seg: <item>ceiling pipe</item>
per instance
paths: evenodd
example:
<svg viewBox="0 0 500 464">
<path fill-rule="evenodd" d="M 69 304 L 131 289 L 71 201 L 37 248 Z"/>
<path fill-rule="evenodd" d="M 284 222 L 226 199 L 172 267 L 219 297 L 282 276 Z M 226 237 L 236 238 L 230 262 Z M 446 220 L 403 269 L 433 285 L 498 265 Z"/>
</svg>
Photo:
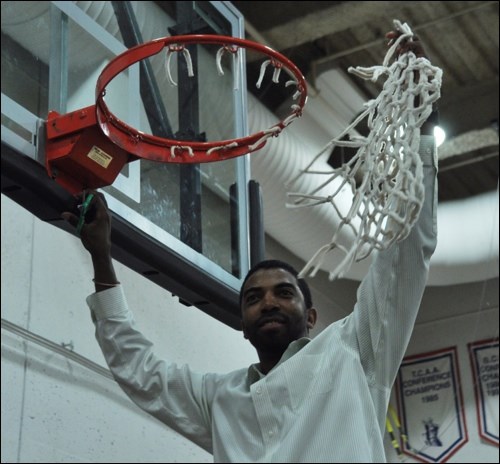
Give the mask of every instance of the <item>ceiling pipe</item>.
<svg viewBox="0 0 500 464">
<path fill-rule="evenodd" d="M 287 190 L 285 186 L 300 169 L 306 166 L 328 141 L 311 112 L 320 105 L 308 103 L 302 118 L 296 121 L 277 138 L 273 138 L 258 152 L 251 156 L 252 177 L 258 180 L 262 186 L 264 199 L 264 221 L 267 233 L 289 250 L 307 263 L 320 246 L 329 243 L 338 225 L 332 206 L 324 205 L 310 208 L 290 209 L 285 208 Z M 428 285 L 450 285 L 481 281 L 498 276 L 498 192 L 491 192 L 463 200 L 438 204 L 438 245 L 432 261 Z M 266 126 L 276 117 L 249 94 L 249 118 L 250 132 Z M 371 259 L 354 264 L 343 277 L 359 281 L 366 273 Z M 300 184 L 294 191 L 309 192 L 319 183 L 319 175 L 316 179 L 299 177 Z M 320 268 L 329 273 L 336 263 L 331 256 Z M 325 159 L 319 161 L 318 169 L 331 170 Z"/>
<path fill-rule="evenodd" d="M 279 137 L 270 139 L 261 150 L 251 155 L 252 177 L 262 185 L 264 200 L 264 222 L 267 233 L 306 263 L 321 245 L 329 243 L 338 225 L 338 221 L 331 206 L 325 205 L 312 208 L 286 209 L 287 182 L 316 155 L 331 138 L 342 130 L 359 111 L 359 96 L 355 95 L 351 82 L 345 81 L 339 70 L 332 70 L 319 76 L 320 94 L 311 96 L 302 118 L 287 127 Z M 448 285 L 479 281 L 498 276 L 498 191 L 459 201 L 439 204 L 438 219 L 438 245 L 432 261 L 428 285 Z M 149 24 L 147 29 L 154 37 L 144 37 L 144 41 L 159 37 L 167 19 L 166 14 L 153 3 L 133 2 L 139 24 Z M 249 93 L 248 98 L 249 132 L 255 132 L 276 124 L 276 116 Z M 87 14 L 108 30 L 117 29 L 109 2 L 76 2 Z M 344 277 L 360 281 L 366 272 L 370 259 L 353 265 Z M 305 192 L 312 190 L 319 180 L 312 175 L 301 179 L 295 190 Z M 328 258 L 321 268 L 326 271 L 333 269 L 335 263 Z M 344 108 L 343 114 L 339 114 L 338 108 Z M 324 159 L 325 169 L 331 169 Z M 80 53 L 79 60 L 86 59 Z M 35 5 L 40 2 L 29 2 Z"/>
</svg>

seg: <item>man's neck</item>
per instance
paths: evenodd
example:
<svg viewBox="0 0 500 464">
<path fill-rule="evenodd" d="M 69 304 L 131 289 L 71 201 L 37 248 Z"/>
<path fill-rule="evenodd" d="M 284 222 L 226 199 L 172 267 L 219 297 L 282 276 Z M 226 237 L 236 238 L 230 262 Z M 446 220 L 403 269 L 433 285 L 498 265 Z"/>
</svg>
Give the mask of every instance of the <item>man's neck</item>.
<svg viewBox="0 0 500 464">
<path fill-rule="evenodd" d="M 260 372 L 266 375 L 284 358 L 287 359 L 292 356 L 299 351 L 312 340 L 307 336 L 291 342 L 280 354 L 280 351 L 258 351 L 257 350 L 260 362 L 259 367 Z M 288 355 L 284 356 L 287 351 L 288 351 Z"/>
<path fill-rule="evenodd" d="M 259 369 L 263 374 L 267 375 L 279 362 L 283 355 L 284 351 L 280 353 L 274 352 L 270 353 L 266 352 L 260 352 L 259 350 L 258 354 L 260 362 Z"/>
</svg>

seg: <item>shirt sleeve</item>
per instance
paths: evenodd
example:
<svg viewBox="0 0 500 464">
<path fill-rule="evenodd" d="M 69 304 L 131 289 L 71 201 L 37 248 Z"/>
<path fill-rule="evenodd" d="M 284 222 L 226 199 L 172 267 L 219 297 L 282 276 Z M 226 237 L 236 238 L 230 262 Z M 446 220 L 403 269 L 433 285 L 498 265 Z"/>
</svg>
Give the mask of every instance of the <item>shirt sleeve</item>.
<svg viewBox="0 0 500 464">
<path fill-rule="evenodd" d="M 434 137 L 421 135 L 419 151 L 423 163 L 425 198 L 419 217 L 407 238 L 386 250 L 376 254 L 368 272 L 359 287 L 355 309 L 352 315 L 356 326 L 355 331 L 363 368 L 370 383 L 386 389 L 391 388 L 410 339 L 427 280 L 430 260 L 437 243 L 437 221 L 436 217 L 437 205 L 437 156 L 435 148 Z"/>
<path fill-rule="evenodd" d="M 211 376 L 194 373 L 186 365 L 181 366 L 159 359 L 154 350 L 153 344 L 149 341 L 136 329 L 136 325 L 121 287 L 114 288 L 90 295 L 87 299 L 96 329 L 96 337 L 106 361 L 115 379 L 123 390 L 139 407 L 206 450 L 212 452 L 210 401 L 207 400 L 207 382 L 212 381 Z"/>
</svg>

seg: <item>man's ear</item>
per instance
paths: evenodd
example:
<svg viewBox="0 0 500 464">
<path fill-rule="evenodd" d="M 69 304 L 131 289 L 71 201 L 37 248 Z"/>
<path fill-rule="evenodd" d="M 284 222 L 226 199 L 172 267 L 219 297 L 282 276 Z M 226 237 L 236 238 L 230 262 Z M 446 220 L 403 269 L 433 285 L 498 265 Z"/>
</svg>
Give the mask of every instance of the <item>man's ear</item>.
<svg viewBox="0 0 500 464">
<path fill-rule="evenodd" d="M 315 325 L 317 320 L 317 311 L 314 307 L 310 307 L 312 308 L 307 309 L 307 327 L 310 331 Z"/>
</svg>

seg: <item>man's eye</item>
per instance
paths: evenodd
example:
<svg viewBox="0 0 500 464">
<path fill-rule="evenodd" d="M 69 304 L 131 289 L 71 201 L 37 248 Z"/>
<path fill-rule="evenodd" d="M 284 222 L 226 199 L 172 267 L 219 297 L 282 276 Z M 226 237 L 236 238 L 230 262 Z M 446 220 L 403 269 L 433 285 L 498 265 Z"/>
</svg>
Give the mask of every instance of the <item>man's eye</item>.
<svg viewBox="0 0 500 464">
<path fill-rule="evenodd" d="M 257 295 L 253 294 L 246 296 L 245 302 L 248 304 L 252 304 L 259 300 L 258 299 Z"/>
</svg>

